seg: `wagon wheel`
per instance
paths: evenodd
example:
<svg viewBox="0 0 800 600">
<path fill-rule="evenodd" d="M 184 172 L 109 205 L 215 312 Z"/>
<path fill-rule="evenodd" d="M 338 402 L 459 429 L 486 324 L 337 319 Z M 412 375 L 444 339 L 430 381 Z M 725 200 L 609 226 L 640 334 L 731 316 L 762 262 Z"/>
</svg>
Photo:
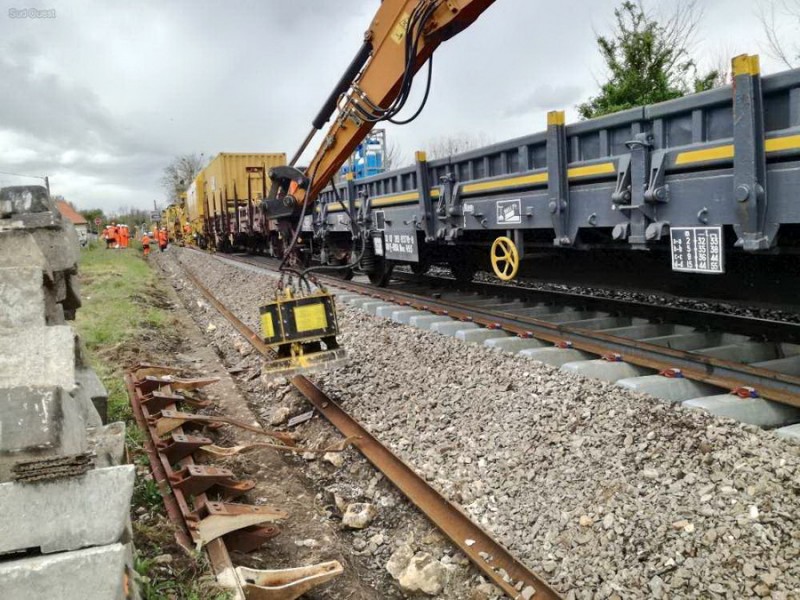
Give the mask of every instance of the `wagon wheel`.
<svg viewBox="0 0 800 600">
<path fill-rule="evenodd" d="M 493 271 L 498 278 L 504 281 L 512 280 L 517 274 L 519 267 L 520 260 L 518 251 L 514 243 L 510 238 L 502 236 L 495 239 L 492 245 L 490 254 Z"/>
</svg>

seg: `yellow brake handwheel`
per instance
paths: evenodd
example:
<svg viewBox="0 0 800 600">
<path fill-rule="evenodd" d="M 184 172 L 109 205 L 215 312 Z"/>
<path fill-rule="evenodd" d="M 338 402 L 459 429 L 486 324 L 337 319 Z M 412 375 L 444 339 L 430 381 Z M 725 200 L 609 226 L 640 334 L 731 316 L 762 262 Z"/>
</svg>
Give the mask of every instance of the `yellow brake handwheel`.
<svg viewBox="0 0 800 600">
<path fill-rule="evenodd" d="M 508 281 L 514 279 L 518 272 L 520 261 L 518 251 L 513 241 L 509 237 L 501 236 L 494 240 L 491 248 L 490 255 L 493 271 L 498 278 L 504 281 Z"/>
</svg>

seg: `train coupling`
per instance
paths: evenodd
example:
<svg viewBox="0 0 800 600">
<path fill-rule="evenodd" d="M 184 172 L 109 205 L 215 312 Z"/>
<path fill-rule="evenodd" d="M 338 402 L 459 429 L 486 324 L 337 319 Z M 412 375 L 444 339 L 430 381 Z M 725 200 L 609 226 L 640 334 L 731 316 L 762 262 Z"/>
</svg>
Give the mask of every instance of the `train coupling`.
<svg viewBox="0 0 800 600">
<path fill-rule="evenodd" d="M 262 373 L 265 377 L 290 376 L 304 373 L 335 368 L 345 363 L 347 353 L 338 345 L 337 338 L 339 332 L 334 297 L 324 289 L 304 296 L 296 297 L 290 287 L 278 292 L 276 300 L 260 307 L 260 322 L 264 342 L 276 352 L 277 358 L 263 366 Z"/>
</svg>

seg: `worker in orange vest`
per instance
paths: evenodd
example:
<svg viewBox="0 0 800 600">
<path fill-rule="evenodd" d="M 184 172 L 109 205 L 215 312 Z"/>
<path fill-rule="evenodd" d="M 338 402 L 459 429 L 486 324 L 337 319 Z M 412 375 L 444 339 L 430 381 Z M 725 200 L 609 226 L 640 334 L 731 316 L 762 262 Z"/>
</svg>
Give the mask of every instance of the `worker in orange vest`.
<svg viewBox="0 0 800 600">
<path fill-rule="evenodd" d="M 166 250 L 168 243 L 168 236 L 166 228 L 162 228 L 157 234 L 158 238 L 158 244 L 161 252 L 164 252 Z"/>
<path fill-rule="evenodd" d="M 102 233 L 102 238 L 104 239 L 106 246 L 107 250 L 110 246 L 111 242 L 110 233 L 110 226 L 108 225 L 106 226 L 105 226 Z"/>
<path fill-rule="evenodd" d="M 143 253 L 145 257 L 149 255 L 150 251 L 150 246 L 151 240 L 147 232 L 144 232 L 141 239 Z"/>
<path fill-rule="evenodd" d="M 124 249 L 127 249 L 129 244 L 129 231 L 126 225 L 123 224 L 119 226 L 119 246 Z"/>
<path fill-rule="evenodd" d="M 115 248 L 119 248 L 119 228 L 113 221 L 110 230 L 111 247 Z"/>
</svg>

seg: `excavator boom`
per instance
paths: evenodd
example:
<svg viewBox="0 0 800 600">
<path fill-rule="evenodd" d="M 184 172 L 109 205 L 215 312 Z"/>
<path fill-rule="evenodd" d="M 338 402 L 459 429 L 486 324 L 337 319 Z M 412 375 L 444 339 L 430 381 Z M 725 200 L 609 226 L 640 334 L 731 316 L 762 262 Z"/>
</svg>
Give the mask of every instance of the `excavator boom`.
<svg viewBox="0 0 800 600">
<path fill-rule="evenodd" d="M 268 218 L 288 217 L 297 212 L 304 204 L 312 202 L 374 126 L 379 121 L 404 122 L 400 112 L 406 101 L 414 75 L 431 57 L 440 44 L 472 24 L 495 0 L 383 0 L 368 30 L 361 47 L 314 120 L 312 128 L 288 167 L 278 168 L 271 173 L 273 185 L 265 207 Z M 293 168 L 315 135 L 330 119 L 333 115 L 334 120 L 305 172 Z"/>
</svg>

